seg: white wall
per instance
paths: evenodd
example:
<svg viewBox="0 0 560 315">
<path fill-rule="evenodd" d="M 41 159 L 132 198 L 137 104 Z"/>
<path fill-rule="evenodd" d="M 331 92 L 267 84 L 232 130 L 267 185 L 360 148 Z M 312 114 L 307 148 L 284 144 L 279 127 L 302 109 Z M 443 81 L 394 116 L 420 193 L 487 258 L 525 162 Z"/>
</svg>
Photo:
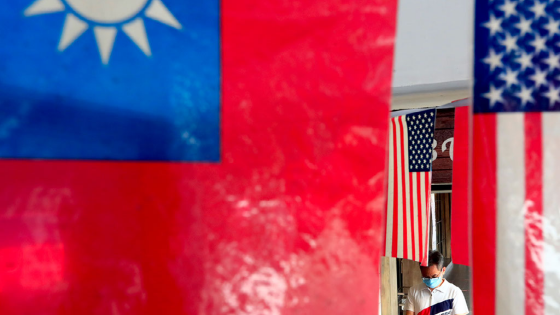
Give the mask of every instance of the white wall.
<svg viewBox="0 0 560 315">
<path fill-rule="evenodd" d="M 393 87 L 402 87 L 429 84 L 436 84 L 455 81 L 466 81 L 471 79 L 471 60 L 473 45 L 473 22 L 474 0 L 399 0 Z"/>
</svg>

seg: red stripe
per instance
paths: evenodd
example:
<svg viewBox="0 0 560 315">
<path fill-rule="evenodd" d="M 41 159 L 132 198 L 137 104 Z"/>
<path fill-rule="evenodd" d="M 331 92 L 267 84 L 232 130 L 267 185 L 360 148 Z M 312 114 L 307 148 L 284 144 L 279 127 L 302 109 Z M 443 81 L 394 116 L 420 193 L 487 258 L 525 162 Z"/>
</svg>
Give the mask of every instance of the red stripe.
<svg viewBox="0 0 560 315">
<path fill-rule="evenodd" d="M 393 187 L 393 227 L 392 248 L 392 257 L 397 257 L 398 249 L 398 242 L 399 238 L 398 231 L 398 222 L 399 218 L 398 207 L 398 183 L 397 178 L 398 174 L 397 169 L 397 155 L 396 157 L 397 148 L 396 125 L 397 119 L 391 119 L 392 130 L 393 140 Z"/>
<path fill-rule="evenodd" d="M 473 314 L 495 314 L 496 306 L 495 300 L 496 292 L 496 225 L 497 203 L 497 163 L 496 114 L 478 114 L 473 116 L 473 144 L 470 148 L 477 148 L 469 153 L 473 162 L 473 171 L 472 192 L 472 216 L 479 220 L 472 220 L 472 229 L 473 249 L 472 254 L 473 270 Z"/>
<path fill-rule="evenodd" d="M 416 176 L 417 186 L 416 184 L 417 192 L 417 201 L 418 209 L 417 209 L 419 225 L 419 235 L 420 240 L 419 242 L 420 256 L 420 260 L 423 264 L 424 262 L 424 256 L 425 258 L 424 249 L 424 244 L 425 240 L 424 235 L 424 223 L 422 220 L 422 212 L 421 189 L 421 176 L 420 172 L 415 172 Z"/>
<path fill-rule="evenodd" d="M 404 123 L 403 118 L 404 120 L 404 115 L 399 117 L 399 119 L 401 122 L 399 126 L 400 130 L 401 160 L 401 173 L 402 183 L 401 187 L 402 191 L 403 219 L 403 258 L 409 259 L 408 252 L 408 244 L 407 231 L 408 233 L 407 224 L 407 207 L 405 185 L 405 168 L 404 141 L 404 134 L 403 127 Z"/>
<path fill-rule="evenodd" d="M 526 113 L 525 118 L 525 183 L 526 181 L 525 219 L 525 315 L 544 315 L 544 275 L 542 259 L 543 257 L 543 224 L 542 220 L 543 212 L 543 186 L 542 181 L 543 175 L 542 162 L 543 164 L 542 143 L 542 128 L 541 113 Z"/>
<path fill-rule="evenodd" d="M 468 221 L 469 223 L 468 194 L 469 185 L 468 187 L 469 169 L 468 152 L 470 146 L 469 141 L 469 106 L 455 108 L 455 113 L 454 138 L 453 142 L 454 150 L 454 156 L 452 172 L 452 209 L 453 213 L 451 217 L 451 248 L 452 260 L 454 264 L 470 265 L 469 258 L 470 247 L 469 249 L 469 229 L 465 227 Z"/>
<path fill-rule="evenodd" d="M 413 192 L 413 173 L 409 171 L 409 191 L 410 209 L 411 232 L 412 238 L 411 242 L 412 248 L 412 257 L 413 261 L 418 259 L 416 253 L 416 242 L 415 231 L 414 220 L 413 218 L 415 217 L 414 213 Z"/>
<path fill-rule="evenodd" d="M 429 246 L 429 234 L 432 222 L 431 213 L 432 213 L 430 210 L 429 203 L 428 201 L 428 206 L 426 209 L 426 215 L 427 221 L 425 222 L 426 224 L 426 235 L 424 243 L 425 244 L 423 261 L 421 265 L 426 266 L 428 265 L 428 258 L 429 250 L 428 252 Z"/>
</svg>

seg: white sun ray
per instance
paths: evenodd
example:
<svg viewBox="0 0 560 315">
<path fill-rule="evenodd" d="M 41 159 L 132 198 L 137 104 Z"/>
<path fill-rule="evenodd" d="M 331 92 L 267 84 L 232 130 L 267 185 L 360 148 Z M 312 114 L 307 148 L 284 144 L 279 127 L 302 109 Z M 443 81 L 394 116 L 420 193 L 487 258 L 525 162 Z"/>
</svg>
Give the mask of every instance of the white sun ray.
<svg viewBox="0 0 560 315">
<path fill-rule="evenodd" d="M 170 26 L 180 30 L 182 27 L 181 25 L 167 8 L 160 0 L 153 0 L 149 6 L 146 10 L 145 15 L 150 18 Z"/>
<path fill-rule="evenodd" d="M 74 15 L 70 13 L 67 14 L 62 33 L 59 43 L 58 48 L 59 51 L 63 51 L 71 44 L 82 34 L 89 28 L 89 25 L 85 22 L 81 20 Z"/>
<path fill-rule="evenodd" d="M 142 18 L 137 18 L 131 22 L 124 25 L 123 30 L 131 39 L 147 56 L 151 56 L 151 51 L 149 43 L 144 24 Z"/>
<path fill-rule="evenodd" d="M 57 12 L 64 11 L 65 7 L 63 3 L 59 0 L 36 0 L 33 4 L 28 7 L 24 12 L 24 16 L 30 16 L 44 14 Z"/>
<path fill-rule="evenodd" d="M 94 29 L 94 33 L 103 64 L 108 64 L 117 32 L 116 27 L 109 27 L 95 26 Z"/>
<path fill-rule="evenodd" d="M 35 0 L 24 12 L 24 16 L 31 16 L 66 11 L 66 17 L 58 45 L 58 50 L 63 51 L 71 45 L 89 28 L 93 28 L 94 33 L 102 63 L 107 65 L 110 59 L 118 30 L 121 29 L 136 45 L 147 56 L 151 56 L 152 54 L 143 18 L 147 17 L 176 29 L 182 29 L 182 26 L 161 0 L 126 0 L 116 3 L 112 0 Z M 132 18 L 130 22 L 118 25 Z M 148 6 L 142 10 L 147 2 Z"/>
</svg>

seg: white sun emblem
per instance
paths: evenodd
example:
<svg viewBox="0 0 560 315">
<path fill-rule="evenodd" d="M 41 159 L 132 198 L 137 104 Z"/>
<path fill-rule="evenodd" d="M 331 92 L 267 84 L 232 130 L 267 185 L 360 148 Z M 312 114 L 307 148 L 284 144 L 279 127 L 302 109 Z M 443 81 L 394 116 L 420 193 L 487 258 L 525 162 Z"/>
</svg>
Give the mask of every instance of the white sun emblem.
<svg viewBox="0 0 560 315">
<path fill-rule="evenodd" d="M 24 16 L 31 16 L 64 11 L 68 11 L 58 46 L 58 51 L 63 51 L 85 32 L 93 24 L 93 30 L 102 62 L 108 65 L 118 28 L 119 26 L 124 32 L 147 56 L 151 56 L 151 51 L 143 20 L 142 15 L 180 30 L 182 26 L 160 0 L 37 0 L 25 10 Z"/>
</svg>

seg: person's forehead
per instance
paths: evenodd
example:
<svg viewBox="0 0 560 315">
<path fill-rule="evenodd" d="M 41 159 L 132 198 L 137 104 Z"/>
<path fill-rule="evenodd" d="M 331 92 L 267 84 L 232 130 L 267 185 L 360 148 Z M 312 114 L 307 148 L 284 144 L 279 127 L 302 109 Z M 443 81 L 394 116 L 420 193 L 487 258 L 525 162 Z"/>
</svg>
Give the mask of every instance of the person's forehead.
<svg viewBox="0 0 560 315">
<path fill-rule="evenodd" d="M 423 274 L 427 274 L 431 275 L 436 274 L 440 272 L 437 267 L 436 265 L 432 265 L 427 267 L 422 267 L 421 270 Z"/>
</svg>

